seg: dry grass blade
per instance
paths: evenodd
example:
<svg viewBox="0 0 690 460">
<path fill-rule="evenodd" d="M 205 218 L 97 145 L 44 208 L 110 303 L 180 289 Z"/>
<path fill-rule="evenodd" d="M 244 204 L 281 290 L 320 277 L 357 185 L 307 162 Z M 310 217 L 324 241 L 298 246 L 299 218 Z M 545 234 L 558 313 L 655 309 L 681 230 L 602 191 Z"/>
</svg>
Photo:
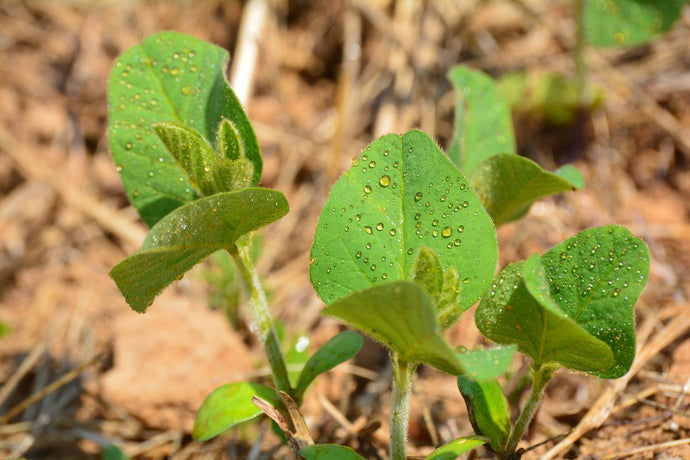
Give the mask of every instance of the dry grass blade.
<svg viewBox="0 0 690 460">
<path fill-rule="evenodd" d="M 94 364 L 101 358 L 99 354 L 84 363 L 71 370 L 47 386 L 42 390 L 33 394 L 21 402 L 9 409 L 7 413 L 0 418 L 0 425 L 5 424 L 6 423 L 32 405 L 48 395 L 61 388 L 79 376 L 82 371 L 88 367 Z"/>
<path fill-rule="evenodd" d="M 625 457 L 638 454 L 657 451 L 662 449 L 684 445 L 690 445 L 690 438 L 686 438 L 684 439 L 676 440 L 658 444 L 631 449 L 622 452 L 618 452 L 613 454 L 601 456 L 599 460 L 611 460 Z"/>
<path fill-rule="evenodd" d="M 44 342 L 39 342 L 32 350 L 16 371 L 12 374 L 0 390 L 0 405 L 6 400 L 23 377 L 30 371 L 43 355 L 46 347 Z"/>
</svg>

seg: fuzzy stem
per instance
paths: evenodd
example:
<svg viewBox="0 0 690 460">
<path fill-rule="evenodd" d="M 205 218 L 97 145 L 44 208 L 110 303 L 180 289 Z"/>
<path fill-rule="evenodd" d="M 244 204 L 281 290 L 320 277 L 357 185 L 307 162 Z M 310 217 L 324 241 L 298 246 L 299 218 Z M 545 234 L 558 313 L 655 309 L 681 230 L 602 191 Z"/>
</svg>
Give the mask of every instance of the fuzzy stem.
<svg viewBox="0 0 690 460">
<path fill-rule="evenodd" d="M 397 355 L 392 356 L 393 363 L 394 375 L 390 427 L 390 448 L 391 452 L 390 456 L 391 460 L 406 460 L 406 447 L 408 427 L 411 387 L 411 377 L 417 365 L 399 361 Z"/>
<path fill-rule="evenodd" d="M 252 262 L 249 252 L 249 244 L 243 241 L 238 241 L 234 249 L 229 252 L 233 259 L 250 297 L 249 303 L 252 321 L 251 329 L 256 335 L 264 349 L 272 372 L 274 383 L 277 390 L 292 394 L 286 365 L 277 334 L 271 316 L 263 286 Z"/>
<path fill-rule="evenodd" d="M 538 366 L 532 370 L 533 382 L 528 401 L 519 416 L 511 433 L 507 444 L 501 455 L 501 460 L 511 460 L 516 458 L 515 453 L 518 443 L 522 438 L 539 406 L 541 400 L 543 396 L 543 392 L 546 385 L 550 380 L 558 367 L 546 364 Z"/>
</svg>

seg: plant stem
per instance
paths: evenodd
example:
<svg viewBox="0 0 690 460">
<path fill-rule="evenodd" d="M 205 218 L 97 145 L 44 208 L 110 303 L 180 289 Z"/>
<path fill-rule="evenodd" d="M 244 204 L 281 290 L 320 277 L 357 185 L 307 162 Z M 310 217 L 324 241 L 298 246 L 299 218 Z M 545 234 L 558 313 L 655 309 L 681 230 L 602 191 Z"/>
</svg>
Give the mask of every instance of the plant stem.
<svg viewBox="0 0 690 460">
<path fill-rule="evenodd" d="M 274 382 L 277 390 L 292 394 L 286 366 L 276 330 L 273 323 L 263 287 L 249 254 L 249 244 L 243 241 L 238 241 L 234 249 L 229 252 L 235 262 L 239 273 L 250 296 L 250 309 L 252 322 L 251 329 L 257 336 L 264 349 L 271 369 Z"/>
<path fill-rule="evenodd" d="M 417 365 L 399 361 L 397 355 L 392 356 L 394 375 L 391 413 L 390 428 L 390 446 L 391 452 L 390 456 L 391 460 L 406 460 L 406 448 L 409 414 L 411 387 L 411 377 Z"/>
<path fill-rule="evenodd" d="M 507 444 L 501 455 L 501 460 L 511 460 L 516 458 L 515 453 L 518 443 L 522 438 L 539 406 L 545 386 L 552 377 L 558 366 L 550 365 L 539 365 L 532 370 L 533 381 L 528 401 L 519 416 L 512 431 Z"/>
<path fill-rule="evenodd" d="M 576 68 L 577 82 L 579 98 L 579 104 L 581 108 L 590 106 L 590 95 L 587 86 L 586 75 L 587 71 L 584 53 L 586 45 L 584 12 L 585 10 L 585 0 L 573 0 L 573 13 L 576 25 L 576 40 L 574 52 L 574 59 Z"/>
</svg>

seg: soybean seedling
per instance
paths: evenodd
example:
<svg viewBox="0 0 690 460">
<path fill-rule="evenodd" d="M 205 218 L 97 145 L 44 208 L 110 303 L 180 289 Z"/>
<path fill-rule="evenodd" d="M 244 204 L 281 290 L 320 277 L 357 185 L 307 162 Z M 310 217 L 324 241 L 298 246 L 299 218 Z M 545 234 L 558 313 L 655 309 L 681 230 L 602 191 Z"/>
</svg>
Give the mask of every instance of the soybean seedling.
<svg viewBox="0 0 690 460">
<path fill-rule="evenodd" d="M 535 200 L 548 195 L 583 187 L 582 175 L 570 165 L 549 173 L 532 161 L 516 155 L 509 109 L 492 80 L 482 73 L 458 66 L 449 73 L 457 92 L 456 129 L 448 158 L 428 136 L 418 131 L 382 137 L 367 147 L 333 188 L 319 220 L 312 249 L 311 280 L 327 307 L 324 312 L 374 337 L 389 348 L 394 371 L 391 416 L 391 459 L 404 460 L 411 375 L 421 362 L 456 376 L 477 436 L 459 438 L 435 450 L 427 459 L 453 458 L 484 443 L 502 459 L 520 458 L 517 446 L 540 401 L 544 388 L 558 367 L 567 367 L 607 378 L 618 378 L 629 369 L 634 353 L 633 306 L 647 279 L 649 259 L 645 244 L 621 227 L 611 226 L 587 230 L 545 253 L 507 267 L 489 283 L 497 261 L 495 226 L 521 218 Z M 532 358 L 532 394 L 512 428 L 507 404 L 496 377 L 510 365 L 515 348 Z M 482 333 L 505 347 L 482 350 L 452 349 L 442 335 L 481 296 L 475 319 Z M 325 459 L 342 449 L 336 446 L 321 446 L 319 452 L 310 451 L 310 459 Z M 343 458 L 362 458 L 348 451 Z"/>
<path fill-rule="evenodd" d="M 143 314 L 161 291 L 198 263 L 217 251 L 225 251 L 230 255 L 249 298 L 251 325 L 268 358 L 275 388 L 252 382 L 229 383 L 215 390 L 204 402 L 197 416 L 193 434 L 196 439 L 208 439 L 236 424 L 257 416 L 262 412 L 250 401 L 254 394 L 278 406 L 282 404 L 277 390 L 299 401 L 309 384 L 320 374 L 353 356 L 361 346 L 361 337 L 351 331 L 337 335 L 307 361 L 294 386 L 291 382 L 263 288 L 250 256 L 250 249 L 255 231 L 288 213 L 288 202 L 279 191 L 256 187 L 261 176 L 262 158 L 253 128 L 223 73 L 230 58 L 225 50 L 189 36 L 169 31 L 153 35 L 125 52 L 116 60 L 108 82 L 109 115 L 108 130 L 111 151 L 130 201 L 151 229 L 140 250 L 115 266 L 110 273 L 132 309 Z"/>
</svg>

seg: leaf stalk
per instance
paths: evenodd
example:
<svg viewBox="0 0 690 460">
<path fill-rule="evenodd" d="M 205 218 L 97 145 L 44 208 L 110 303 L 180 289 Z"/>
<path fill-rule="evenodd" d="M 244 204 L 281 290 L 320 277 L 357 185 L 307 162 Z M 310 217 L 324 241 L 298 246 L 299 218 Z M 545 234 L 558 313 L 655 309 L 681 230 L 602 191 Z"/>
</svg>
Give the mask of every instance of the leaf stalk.
<svg viewBox="0 0 690 460">
<path fill-rule="evenodd" d="M 519 442 L 522 438 L 528 427 L 538 408 L 544 393 L 544 389 L 559 366 L 549 364 L 544 365 L 539 365 L 532 369 L 532 386 L 529 397 L 517 420 L 508 440 L 505 448 L 500 456 L 501 460 L 515 460 L 520 458 L 520 454 L 516 454 L 516 449 Z"/>
<path fill-rule="evenodd" d="M 390 456 L 391 460 L 406 460 L 406 449 L 409 415 L 412 376 L 417 365 L 415 364 L 399 361 L 397 355 L 392 356 L 394 375 L 390 427 L 391 451 Z"/>
<path fill-rule="evenodd" d="M 229 252 L 233 259 L 250 298 L 249 304 L 252 324 L 251 329 L 256 335 L 261 343 L 268 360 L 276 389 L 292 395 L 292 392 L 285 361 L 281 348 L 276 329 L 275 329 L 268 305 L 264 289 L 260 279 L 252 262 L 249 250 L 250 244 L 242 239 L 237 241 L 234 248 Z"/>
</svg>

